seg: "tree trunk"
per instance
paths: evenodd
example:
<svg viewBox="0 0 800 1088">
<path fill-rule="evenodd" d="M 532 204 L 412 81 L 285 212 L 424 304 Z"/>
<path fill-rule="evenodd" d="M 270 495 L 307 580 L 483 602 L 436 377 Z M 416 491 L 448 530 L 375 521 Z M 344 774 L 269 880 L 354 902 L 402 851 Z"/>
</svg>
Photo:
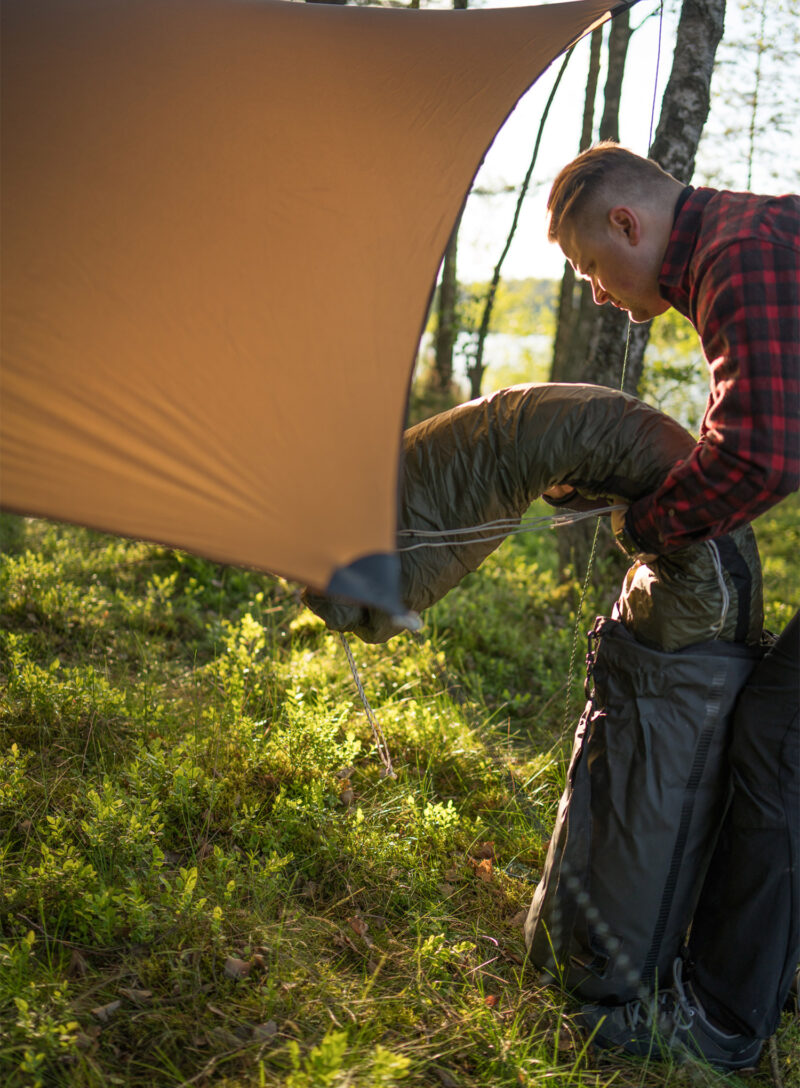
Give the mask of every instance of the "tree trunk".
<svg viewBox="0 0 800 1088">
<path fill-rule="evenodd" d="M 628 320 L 625 314 L 608 306 L 602 309 L 594 306 L 590 284 L 584 283 L 586 304 L 583 316 L 584 325 L 578 343 L 580 354 L 573 368 L 581 376 L 574 379 L 617 387 L 622 385 L 622 364 L 628 330 Z M 611 21 L 608 43 L 608 68 L 604 94 L 604 107 L 600 125 L 600 139 L 619 139 L 619 112 L 624 71 L 630 34 L 629 15 L 628 11 Z M 625 387 L 627 391 L 635 391 L 638 375 L 634 383 L 626 368 Z M 642 333 L 632 333 L 630 349 L 638 348 Z"/>
<path fill-rule="evenodd" d="M 631 33 L 630 26 L 630 11 L 626 10 L 611 20 L 608 44 L 608 70 L 604 93 L 604 108 L 599 128 L 599 139 L 619 141 L 619 113 L 623 76 Z"/>
<path fill-rule="evenodd" d="M 688 184 L 693 174 L 697 149 L 710 107 L 710 86 L 716 52 L 724 30 L 725 0 L 684 0 L 678 27 L 672 70 L 665 90 L 658 127 L 649 155 L 677 178 Z"/>
<path fill-rule="evenodd" d="M 449 395 L 452 389 L 454 348 L 458 331 L 457 302 L 458 298 L 457 262 L 458 234 L 463 213 L 463 207 L 456 221 L 445 251 L 443 259 L 441 281 L 439 286 L 436 331 L 434 341 L 434 357 L 433 372 L 431 376 L 431 391 L 436 394 Z M 468 0 L 453 0 L 452 7 L 456 10 L 465 10 L 468 6 Z"/>
<path fill-rule="evenodd" d="M 434 345 L 434 367 L 432 377 L 432 387 L 435 392 L 447 394 L 451 389 L 453 372 L 453 353 L 458 329 L 457 306 L 458 285 L 457 278 L 457 254 L 458 234 L 461 218 L 460 214 L 444 254 L 441 280 L 438 293 L 437 322 Z"/>
<path fill-rule="evenodd" d="M 601 59 L 603 32 L 603 27 L 598 27 L 592 33 L 590 43 L 590 51 L 589 66 L 584 101 L 584 108 L 579 150 L 581 151 L 591 146 L 594 123 L 594 111 Z"/>
<path fill-rule="evenodd" d="M 578 381 L 587 350 L 592 318 L 592 303 L 591 290 L 588 284 L 577 281 L 573 270 L 569 263 L 565 262 L 559 296 L 556 333 L 554 341 L 550 380 L 562 382 Z M 594 122 L 594 108 L 600 69 L 603 28 L 596 28 L 591 36 L 589 65 L 584 100 L 584 106 L 579 151 L 586 149 L 591 145 Z"/>
</svg>

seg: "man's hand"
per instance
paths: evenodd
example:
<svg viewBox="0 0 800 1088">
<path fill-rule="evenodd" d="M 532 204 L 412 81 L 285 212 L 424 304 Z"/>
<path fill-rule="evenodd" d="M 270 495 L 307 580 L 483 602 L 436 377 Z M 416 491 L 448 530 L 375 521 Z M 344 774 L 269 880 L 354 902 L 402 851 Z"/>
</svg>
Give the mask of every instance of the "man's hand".
<svg viewBox="0 0 800 1088">
<path fill-rule="evenodd" d="M 625 522 L 628 509 L 627 504 L 618 509 L 611 512 L 611 529 L 617 544 L 628 557 L 646 563 L 651 562 L 658 557 L 653 553 L 648 554 L 641 552 L 638 545 L 628 531 Z"/>
<path fill-rule="evenodd" d="M 612 511 L 611 516 L 611 525 L 613 534 L 617 539 L 620 533 L 624 531 L 625 523 L 625 517 L 627 512 L 628 506 L 624 505 L 620 509 Z"/>
<path fill-rule="evenodd" d="M 547 491 L 543 492 L 542 497 L 554 503 L 558 503 L 568 496 L 575 494 L 575 488 L 568 484 L 552 485 Z"/>
</svg>

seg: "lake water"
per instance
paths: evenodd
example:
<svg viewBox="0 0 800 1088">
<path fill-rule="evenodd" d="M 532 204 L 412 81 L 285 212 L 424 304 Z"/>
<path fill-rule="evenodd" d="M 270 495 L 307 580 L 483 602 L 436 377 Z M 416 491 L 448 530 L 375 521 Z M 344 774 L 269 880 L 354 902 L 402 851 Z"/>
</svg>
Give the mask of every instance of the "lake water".
<svg viewBox="0 0 800 1088">
<path fill-rule="evenodd" d="M 485 394 L 510 385 L 531 381 L 546 381 L 549 376 L 552 348 L 552 338 L 544 334 L 513 335 L 506 333 L 489 333 L 486 338 L 483 361 L 487 368 L 483 378 L 482 390 Z M 454 376 L 459 383 L 468 387 L 466 372 L 467 363 L 474 355 L 477 339 L 472 335 L 463 332 L 458 335 L 454 353 Z M 432 359 L 433 345 L 432 336 L 426 332 L 421 341 L 420 354 L 429 364 Z"/>
</svg>

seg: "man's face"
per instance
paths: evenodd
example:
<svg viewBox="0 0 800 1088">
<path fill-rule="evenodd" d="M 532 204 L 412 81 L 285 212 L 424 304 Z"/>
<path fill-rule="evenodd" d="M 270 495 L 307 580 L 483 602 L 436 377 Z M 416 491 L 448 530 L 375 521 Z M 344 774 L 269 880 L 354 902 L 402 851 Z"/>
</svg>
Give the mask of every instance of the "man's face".
<svg viewBox="0 0 800 1088">
<path fill-rule="evenodd" d="M 666 311 L 670 305 L 659 293 L 658 282 L 662 251 L 656 252 L 643 233 L 641 220 L 631 209 L 619 207 L 611 209 L 606 218 L 593 223 L 588 216 L 578 216 L 576 221 L 567 220 L 561 227 L 559 245 L 578 276 L 591 283 L 595 303 L 602 305 L 608 302 L 620 309 L 628 312 L 633 323 L 641 323 Z"/>
</svg>

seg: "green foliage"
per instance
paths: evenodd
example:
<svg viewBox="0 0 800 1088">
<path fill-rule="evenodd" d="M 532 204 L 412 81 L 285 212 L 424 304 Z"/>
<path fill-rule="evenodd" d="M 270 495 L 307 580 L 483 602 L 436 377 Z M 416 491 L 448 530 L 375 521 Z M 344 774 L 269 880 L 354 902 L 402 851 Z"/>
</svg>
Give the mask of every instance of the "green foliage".
<svg viewBox="0 0 800 1088">
<path fill-rule="evenodd" d="M 763 515 L 755 522 L 754 526 L 761 556 L 765 593 L 765 625 L 777 633 L 784 628 L 797 609 L 798 559 L 800 552 L 800 494 L 795 493 Z"/>
<path fill-rule="evenodd" d="M 688 321 L 673 308 L 653 322 L 646 350 L 639 394 L 642 399 L 677 419 L 690 431 L 697 433 L 708 400 L 708 382 L 707 365 L 703 357 L 697 334 Z"/>
<path fill-rule="evenodd" d="M 501 280 L 497 289 L 484 355 L 484 363 L 488 368 L 484 377 L 482 391 L 488 392 L 523 382 L 548 380 L 551 351 L 550 341 L 554 333 L 558 284 L 550 280 Z M 468 397 L 469 385 L 466 368 L 476 349 L 477 338 L 489 283 L 460 284 L 456 313 L 457 336 L 454 348 L 454 382 L 452 388 L 442 393 L 435 380 L 431 343 L 436 323 L 436 304 L 432 307 L 418 360 L 409 403 L 408 421 L 410 425 L 462 402 Z"/>
<path fill-rule="evenodd" d="M 0 1007 L 4 1006 L 7 1013 L 0 1060 L 6 1055 L 12 1055 L 20 1080 L 34 1088 L 41 1088 L 49 1081 L 48 1071 L 75 1050 L 80 1029 L 79 1021 L 71 1017 L 68 984 L 35 986 L 29 979 L 32 949 L 36 943 L 35 934 L 30 930 L 16 943 L 0 944 Z"/>
<path fill-rule="evenodd" d="M 537 334 L 552 336 L 555 331 L 555 312 L 557 297 L 557 284 L 553 280 L 530 279 L 522 280 L 500 280 L 495 297 L 490 330 L 518 336 Z M 462 286 L 461 309 L 462 327 L 473 331 L 479 329 L 489 284 L 472 283 Z"/>
<path fill-rule="evenodd" d="M 318 1045 L 312 1048 L 306 1058 L 301 1060 L 300 1047 L 294 1040 L 289 1043 L 289 1053 L 293 1070 L 286 1081 L 287 1088 L 324 1088 L 339 1080 L 347 1050 L 347 1032 L 328 1032 Z"/>
<path fill-rule="evenodd" d="M 340 646 L 285 583 L 141 543 L 121 541 L 77 528 L 4 517 L 0 650 L 0 1082 L 11 1087 L 200 1084 L 376 1087 L 454 1083 L 465 1086 L 683 1084 L 675 1070 L 614 1063 L 597 1068 L 571 1024 L 572 1005 L 541 987 L 527 967 L 519 920 L 540 870 L 580 699 L 582 635 L 572 650 L 579 586 L 558 580 L 554 538 L 546 533 L 510 541 L 458 590 L 430 611 L 424 632 L 377 647 L 353 644 L 355 658 L 394 759 L 398 779 L 385 779 Z M 793 498 L 759 522 L 770 624 L 781 626 L 797 583 L 798 503 Z M 618 576 L 608 570 L 584 604 L 581 630 L 611 604 Z M 778 1038 L 781 1064 L 796 1056 L 797 1037 L 789 1025 Z M 576 660 L 571 706 L 566 710 L 566 680 L 572 655 Z M 691 1084 L 713 1083 L 698 1066 Z"/>
<path fill-rule="evenodd" d="M 724 36 L 715 58 L 713 106 L 701 140 L 697 174 L 700 183 L 722 188 L 769 193 L 797 192 L 800 185 L 800 171 L 795 150 L 797 138 L 797 118 L 794 106 L 794 91 L 797 81 L 800 32 L 797 0 L 736 0 L 726 5 Z"/>
<path fill-rule="evenodd" d="M 524 382 L 549 380 L 552 358 L 552 343 L 556 322 L 558 282 L 549 280 L 500 281 L 486 345 L 485 359 L 488 369 L 484 377 L 482 391 L 486 393 Z M 702 355 L 696 333 L 688 321 L 674 310 L 670 310 L 652 323 L 639 393 L 643 399 L 671 415 L 691 431 L 696 432 L 705 409 L 708 393 L 707 367 Z M 462 402 L 469 394 L 464 372 L 467 358 L 474 349 L 488 284 L 473 283 L 461 286 L 457 314 L 459 334 L 455 352 L 455 383 L 452 389 L 444 393 L 432 387 L 432 358 L 428 343 L 436 319 L 431 316 L 428 333 L 419 356 L 409 406 L 409 423 L 414 423 Z"/>
<path fill-rule="evenodd" d="M 557 284 L 552 280 L 530 278 L 523 280 L 501 280 L 497 287 L 489 331 L 521 336 L 537 333 L 553 336 L 555 329 L 555 311 L 557 299 Z M 473 332 L 480 327 L 485 300 L 489 287 L 488 283 L 459 284 L 458 313 L 458 328 Z M 428 332 L 434 331 L 436 322 L 436 307 L 434 299 L 428 322 Z"/>
</svg>

